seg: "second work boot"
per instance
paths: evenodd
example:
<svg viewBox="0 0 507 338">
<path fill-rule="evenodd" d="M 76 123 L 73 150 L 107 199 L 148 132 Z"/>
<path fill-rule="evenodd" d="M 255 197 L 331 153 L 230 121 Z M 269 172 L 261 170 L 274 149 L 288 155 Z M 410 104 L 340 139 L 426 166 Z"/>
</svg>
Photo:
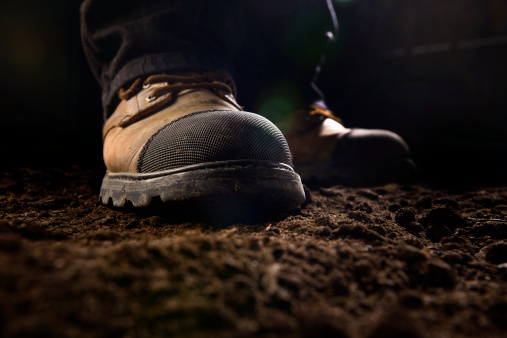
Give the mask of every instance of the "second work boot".
<svg viewBox="0 0 507 338">
<path fill-rule="evenodd" d="M 375 185 L 393 182 L 406 183 L 412 181 L 416 175 L 416 167 L 410 156 L 409 148 L 403 139 L 395 133 L 380 129 L 367 129 L 345 128 L 342 123 L 326 106 L 324 102 L 320 101 L 296 113 L 292 128 L 285 135 L 293 155 L 293 159 L 296 170 L 304 181 L 317 181 L 321 183 L 337 183 L 349 185 Z"/>
</svg>

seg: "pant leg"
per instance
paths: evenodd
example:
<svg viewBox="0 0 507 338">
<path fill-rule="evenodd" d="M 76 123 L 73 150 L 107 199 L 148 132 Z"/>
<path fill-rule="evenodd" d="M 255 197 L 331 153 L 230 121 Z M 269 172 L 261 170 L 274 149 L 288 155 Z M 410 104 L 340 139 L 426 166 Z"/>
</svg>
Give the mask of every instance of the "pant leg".
<svg viewBox="0 0 507 338">
<path fill-rule="evenodd" d="M 105 116 L 111 113 L 115 105 L 116 91 L 127 83 L 139 77 L 155 73 L 192 70 L 219 70 L 230 74 L 232 70 L 232 60 L 243 39 L 244 28 L 242 1 L 232 0 L 142 0 L 85 0 L 81 7 L 81 30 L 83 47 L 92 70 L 102 88 L 102 100 Z"/>
<path fill-rule="evenodd" d="M 336 37 L 337 33 L 337 23 L 335 19 L 331 1 L 321 0 L 294 0 L 288 1 L 252 0 L 247 2 L 246 19 L 246 39 L 235 62 L 235 72 L 239 95 L 238 100 L 249 109 L 265 115 L 263 107 L 267 107 L 268 111 L 283 115 L 290 114 L 296 109 L 323 98 L 311 83 L 315 81 L 316 69 Z M 277 117 L 265 116 L 276 121 Z"/>
</svg>

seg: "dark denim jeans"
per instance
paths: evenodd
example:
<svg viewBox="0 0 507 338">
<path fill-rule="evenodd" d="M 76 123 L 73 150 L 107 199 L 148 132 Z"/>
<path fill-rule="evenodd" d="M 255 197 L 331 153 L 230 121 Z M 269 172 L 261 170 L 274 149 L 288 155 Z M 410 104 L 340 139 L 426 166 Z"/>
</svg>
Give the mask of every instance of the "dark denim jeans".
<svg viewBox="0 0 507 338">
<path fill-rule="evenodd" d="M 116 92 L 123 86 L 139 77 L 157 73 L 193 70 L 219 70 L 225 72 L 233 79 L 233 66 L 247 68 L 243 77 L 256 77 L 255 70 L 264 65 L 269 65 L 266 77 L 249 83 L 249 89 L 255 92 L 262 83 L 268 83 L 276 78 L 285 78 L 301 86 L 309 87 L 317 64 L 327 42 L 325 32 L 334 29 L 328 7 L 330 0 L 183 0 L 84 0 L 81 9 L 81 27 L 83 47 L 92 70 L 102 89 L 102 99 L 105 117 L 111 113 L 117 103 Z M 313 23 L 307 20 L 312 12 L 319 13 Z"/>
</svg>

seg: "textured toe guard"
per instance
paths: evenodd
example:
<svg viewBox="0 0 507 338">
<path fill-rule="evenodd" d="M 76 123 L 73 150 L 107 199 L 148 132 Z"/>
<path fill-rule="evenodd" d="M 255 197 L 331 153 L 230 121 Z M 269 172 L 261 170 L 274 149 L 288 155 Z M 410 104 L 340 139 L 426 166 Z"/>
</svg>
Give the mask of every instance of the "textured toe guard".
<svg viewBox="0 0 507 338">
<path fill-rule="evenodd" d="M 263 160 L 292 165 L 291 156 L 286 140 L 280 131 L 268 120 L 258 115 L 246 112 L 220 111 L 208 111 L 191 114 L 174 121 L 163 127 L 149 139 L 141 153 L 138 165 L 138 172 L 143 173 L 173 169 L 202 163 L 206 163 L 235 160 Z"/>
</svg>

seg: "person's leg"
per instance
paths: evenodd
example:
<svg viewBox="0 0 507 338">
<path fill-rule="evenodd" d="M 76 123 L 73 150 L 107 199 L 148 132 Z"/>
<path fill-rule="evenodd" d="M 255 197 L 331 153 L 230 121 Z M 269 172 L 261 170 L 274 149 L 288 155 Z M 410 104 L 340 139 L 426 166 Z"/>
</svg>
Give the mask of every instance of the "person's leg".
<svg viewBox="0 0 507 338">
<path fill-rule="evenodd" d="M 269 5 L 266 0 L 249 1 L 248 20 L 248 42 L 242 48 L 237 70 L 240 99 L 255 111 L 267 117 L 281 129 L 289 144 L 296 170 L 304 180 L 323 183 L 364 184 L 378 184 L 395 181 L 407 182 L 415 178 L 415 166 L 410 157 L 408 147 L 401 137 L 389 131 L 345 128 L 342 122 L 327 106 L 324 95 L 318 87 L 318 76 L 320 71 L 326 71 L 325 66 L 326 53 L 338 38 L 338 26 L 337 17 L 331 0 L 302 0 L 290 2 L 278 2 L 275 7 Z M 251 87 L 255 89 L 244 91 L 245 87 Z M 243 100 L 245 91 L 249 95 Z M 340 81 L 338 73 L 335 81 Z M 326 95 L 334 94 L 328 91 Z"/>
<path fill-rule="evenodd" d="M 226 1 L 188 0 L 172 1 L 118 2 L 118 8 L 110 4 L 110 0 L 89 0 L 84 3 L 82 9 L 83 42 L 93 70 L 103 88 L 103 100 L 107 119 L 103 127 L 104 159 L 108 170 L 101 186 L 101 200 L 119 207 L 131 204 L 142 208 L 160 202 L 171 206 L 173 211 L 181 207 L 191 208 L 192 212 L 235 213 L 237 217 L 254 214 L 279 213 L 295 208 L 303 202 L 305 197 L 299 176 L 293 171 L 290 151 L 282 134 L 270 121 L 256 114 L 244 112 L 236 102 L 230 72 L 230 62 L 242 34 L 240 2 L 233 0 Z"/>
<path fill-rule="evenodd" d="M 157 0 L 134 1 L 130 0 L 84 0 L 81 9 L 81 27 L 83 47 L 92 70 L 103 90 L 102 102 L 109 115 L 117 103 L 115 97 L 118 90 L 138 77 L 165 72 L 198 71 L 218 70 L 227 74 L 231 72 L 232 60 L 243 39 L 243 2 L 227 0 L 216 0 L 212 1 L 190 0 L 165 1 Z"/>
<path fill-rule="evenodd" d="M 255 0 L 246 2 L 246 38 L 234 63 L 240 101 L 248 108 L 262 114 L 276 122 L 284 115 L 292 115 L 294 109 L 301 105 L 321 99 L 320 94 L 311 87 L 316 68 L 329 46 L 335 30 L 334 24 L 325 0 L 304 0 L 284 1 Z M 277 116 L 266 116 L 274 112 Z M 276 107 L 275 112 L 270 107 Z"/>
</svg>

